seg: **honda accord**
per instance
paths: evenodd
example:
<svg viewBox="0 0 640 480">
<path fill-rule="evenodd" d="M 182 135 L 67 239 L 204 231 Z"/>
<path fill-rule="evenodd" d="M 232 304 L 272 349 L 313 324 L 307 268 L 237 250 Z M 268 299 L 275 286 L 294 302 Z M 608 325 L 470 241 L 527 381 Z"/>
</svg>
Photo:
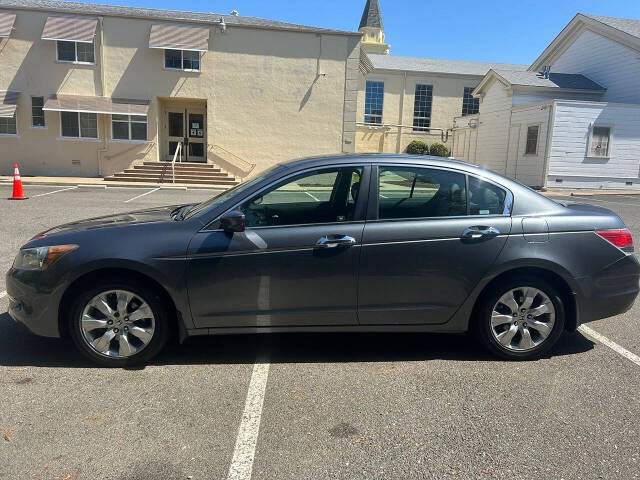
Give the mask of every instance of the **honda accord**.
<svg viewBox="0 0 640 480">
<path fill-rule="evenodd" d="M 70 336 L 82 354 L 105 366 L 121 366 L 150 361 L 172 337 L 181 341 L 194 335 L 285 332 L 472 332 L 486 349 L 505 359 L 532 359 L 548 352 L 564 331 L 573 331 L 582 323 L 628 311 L 638 294 L 640 270 L 631 235 L 620 218 L 607 209 L 583 204 L 561 204 L 498 174 L 466 163 L 425 156 L 357 155 L 306 159 L 280 165 L 203 203 L 163 207 L 74 222 L 41 232 L 21 248 L 6 278 L 10 316 L 36 334 L 49 337 Z"/>
</svg>

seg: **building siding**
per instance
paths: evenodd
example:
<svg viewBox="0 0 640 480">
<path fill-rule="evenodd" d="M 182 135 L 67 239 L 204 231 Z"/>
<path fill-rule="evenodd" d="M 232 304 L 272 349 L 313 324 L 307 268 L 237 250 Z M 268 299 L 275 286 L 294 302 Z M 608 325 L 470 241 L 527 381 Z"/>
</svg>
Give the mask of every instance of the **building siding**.
<svg viewBox="0 0 640 480">
<path fill-rule="evenodd" d="M 640 53 L 628 47 L 589 30 L 585 30 L 553 63 L 551 71 L 559 73 L 580 73 L 608 89 L 600 100 L 609 102 L 628 103 L 640 103 L 640 63 L 638 59 Z"/>
<path fill-rule="evenodd" d="M 529 186 L 538 187 L 544 186 L 544 169 L 548 135 L 549 119 L 552 103 L 542 105 L 538 104 L 512 110 L 511 127 L 509 141 L 510 151 L 507 171 L 507 175 L 517 181 Z M 528 126 L 539 126 L 537 151 L 535 155 L 525 153 Z M 513 138 L 516 133 L 518 138 Z"/>
<path fill-rule="evenodd" d="M 615 187 L 631 188 L 625 183 L 631 180 L 637 189 L 640 166 L 640 145 L 637 140 L 640 130 L 640 106 L 601 103 L 595 104 L 558 101 L 555 108 L 554 133 L 550 152 L 549 169 L 549 186 L 600 188 Z M 587 147 L 590 129 L 594 123 L 612 127 L 611 151 L 609 159 L 591 158 L 587 156 Z M 562 184 L 555 180 L 562 179 Z"/>
</svg>

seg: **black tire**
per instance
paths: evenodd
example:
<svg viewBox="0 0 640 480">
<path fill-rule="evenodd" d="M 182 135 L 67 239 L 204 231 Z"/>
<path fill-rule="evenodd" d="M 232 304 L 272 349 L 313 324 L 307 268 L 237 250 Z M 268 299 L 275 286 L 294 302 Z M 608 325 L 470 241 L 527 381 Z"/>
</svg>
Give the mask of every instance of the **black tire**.
<svg viewBox="0 0 640 480">
<path fill-rule="evenodd" d="M 530 275 L 518 275 L 506 279 L 490 287 L 487 291 L 483 293 L 472 320 L 472 333 L 489 352 L 499 357 L 510 360 L 529 360 L 539 358 L 548 352 L 557 342 L 565 328 L 565 308 L 561 296 L 556 288 L 544 279 Z M 555 309 L 555 322 L 551 331 L 544 341 L 532 349 L 523 351 L 516 351 L 505 347 L 497 340 L 492 332 L 491 321 L 494 306 L 503 295 L 513 289 L 526 286 L 536 288 L 545 294 L 551 301 Z"/>
<path fill-rule="evenodd" d="M 170 337 L 169 309 L 162 297 L 157 290 L 145 284 L 125 279 L 104 279 L 100 282 L 93 283 L 76 295 L 72 302 L 68 321 L 70 335 L 79 351 L 86 357 L 92 361 L 106 367 L 124 367 L 143 364 L 158 354 L 164 347 Z M 108 290 L 126 290 L 138 296 L 148 304 L 154 316 L 155 328 L 152 338 L 140 352 L 125 358 L 108 357 L 97 352 L 87 344 L 82 332 L 81 321 L 83 311 L 88 302 L 97 295 Z"/>
</svg>

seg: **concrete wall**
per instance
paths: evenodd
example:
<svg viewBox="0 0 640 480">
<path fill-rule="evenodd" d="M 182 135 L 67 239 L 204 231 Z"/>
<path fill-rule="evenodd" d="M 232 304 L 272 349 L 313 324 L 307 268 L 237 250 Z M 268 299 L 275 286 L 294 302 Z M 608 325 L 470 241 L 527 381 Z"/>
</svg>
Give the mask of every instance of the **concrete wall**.
<svg viewBox="0 0 640 480">
<path fill-rule="evenodd" d="M 555 107 L 553 136 L 550 152 L 548 186 L 553 187 L 576 188 L 617 188 L 638 189 L 640 184 L 640 105 L 630 105 L 607 103 L 594 103 L 557 101 Z M 590 129 L 595 125 L 612 126 L 611 150 L 609 158 L 595 158 L 587 156 L 587 147 Z"/>
<path fill-rule="evenodd" d="M 365 84 L 367 80 L 384 82 L 385 89 L 382 124 L 413 126 L 415 94 L 415 84 L 433 85 L 433 95 L 431 121 L 431 127 L 446 129 L 453 127 L 454 118 L 461 115 L 464 87 L 475 87 L 483 77 L 408 73 L 400 72 L 375 71 L 361 78 L 358 94 L 358 105 L 357 122 L 364 122 L 365 92 Z M 413 132 L 412 128 L 400 129 L 396 127 L 385 128 L 365 126 L 358 126 L 356 138 L 356 151 L 361 152 L 399 153 L 405 152 L 408 144 L 414 140 L 421 140 L 428 144 L 443 143 L 440 133 L 436 131 L 433 133 Z M 446 144 L 450 149 L 453 141 L 450 137 Z"/>
<path fill-rule="evenodd" d="M 176 98 L 207 101 L 208 148 L 217 147 L 231 153 L 231 157 L 256 164 L 256 172 L 279 162 L 303 156 L 337 153 L 354 149 L 355 131 L 355 106 L 358 77 L 355 73 L 359 56 L 359 37 L 236 27 L 229 27 L 225 33 L 211 26 L 209 51 L 202 55 L 200 72 L 167 71 L 163 67 L 163 50 L 148 48 L 150 26 L 158 21 L 113 17 L 104 17 L 104 86 L 102 81 L 99 27 L 96 39 L 96 65 L 75 65 L 56 62 L 56 42 L 39 40 L 48 13 L 18 10 L 13 36 L 0 44 L 0 90 L 12 89 L 23 92 L 18 109 L 19 134 L 17 138 L 0 137 L 0 173 L 7 173 L 8 166 L 18 160 L 23 174 L 88 176 L 113 173 L 142 160 L 157 160 L 163 151 L 165 122 L 158 104 L 160 98 Z M 59 114 L 46 112 L 47 129 L 31 129 L 31 95 L 47 97 L 53 93 L 144 99 L 151 100 L 147 143 L 110 142 L 110 116 L 99 115 L 100 141 L 60 140 Z M 99 155 L 103 166 L 99 172 Z"/>
<path fill-rule="evenodd" d="M 552 64 L 552 72 L 565 73 L 580 73 L 607 88 L 601 101 L 625 103 L 640 103 L 640 71 L 639 52 L 589 30 L 585 30 L 578 37 Z"/>
</svg>

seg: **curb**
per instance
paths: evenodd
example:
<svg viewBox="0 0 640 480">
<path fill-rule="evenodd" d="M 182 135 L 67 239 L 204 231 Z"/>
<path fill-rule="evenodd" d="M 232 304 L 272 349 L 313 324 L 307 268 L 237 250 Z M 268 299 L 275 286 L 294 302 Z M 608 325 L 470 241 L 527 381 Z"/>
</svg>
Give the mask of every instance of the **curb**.
<svg viewBox="0 0 640 480">
<path fill-rule="evenodd" d="M 95 188 L 103 189 L 118 188 L 148 189 L 159 188 L 163 190 L 212 190 L 223 191 L 228 189 L 224 187 L 215 185 L 203 185 L 179 184 L 175 185 L 169 184 L 145 183 L 129 183 L 111 182 L 107 184 L 98 183 L 94 184 L 89 184 L 70 182 L 42 181 L 31 181 L 23 179 L 23 185 L 38 186 L 53 186 L 64 187 Z M 13 180 L 0 180 L 0 185 L 12 185 Z"/>
</svg>

